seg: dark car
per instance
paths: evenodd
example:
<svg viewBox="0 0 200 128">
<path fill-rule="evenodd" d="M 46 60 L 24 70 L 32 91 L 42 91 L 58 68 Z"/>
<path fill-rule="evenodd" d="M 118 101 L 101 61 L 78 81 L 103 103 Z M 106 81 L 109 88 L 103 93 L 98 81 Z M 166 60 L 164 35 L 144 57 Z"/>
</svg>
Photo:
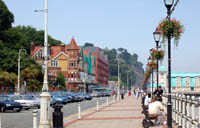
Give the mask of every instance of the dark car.
<svg viewBox="0 0 200 128">
<path fill-rule="evenodd" d="M 5 112 L 7 110 L 14 110 L 18 112 L 20 112 L 22 109 L 22 105 L 18 102 L 14 102 L 16 101 L 10 100 L 12 99 L 7 96 L 0 96 L 0 108 L 1 112 Z"/>
<path fill-rule="evenodd" d="M 92 98 L 92 96 L 91 95 L 87 93 L 83 93 L 83 94 L 85 98 L 85 100 L 91 100 Z"/>
</svg>

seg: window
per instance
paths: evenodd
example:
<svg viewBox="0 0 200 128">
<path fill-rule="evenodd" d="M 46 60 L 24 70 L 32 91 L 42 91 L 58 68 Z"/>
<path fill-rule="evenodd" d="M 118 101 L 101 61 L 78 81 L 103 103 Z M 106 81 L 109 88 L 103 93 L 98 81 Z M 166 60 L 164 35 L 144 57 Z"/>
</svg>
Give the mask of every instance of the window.
<svg viewBox="0 0 200 128">
<path fill-rule="evenodd" d="M 55 58 L 55 60 L 51 60 L 51 67 L 58 67 L 58 62 Z"/>
<path fill-rule="evenodd" d="M 44 57 L 43 52 L 43 50 L 41 50 L 37 53 L 36 58 L 38 59 L 42 59 Z"/>
</svg>

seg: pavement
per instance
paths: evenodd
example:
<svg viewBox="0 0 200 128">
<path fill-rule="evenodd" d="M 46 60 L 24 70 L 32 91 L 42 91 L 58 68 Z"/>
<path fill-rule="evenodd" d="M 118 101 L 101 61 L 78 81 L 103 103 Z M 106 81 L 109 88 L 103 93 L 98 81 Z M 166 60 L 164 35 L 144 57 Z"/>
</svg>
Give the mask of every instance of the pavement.
<svg viewBox="0 0 200 128">
<path fill-rule="evenodd" d="M 109 102 L 108 106 L 107 103 L 103 104 L 100 106 L 98 111 L 97 112 L 96 107 L 81 112 L 81 119 L 78 119 L 78 115 L 76 114 L 73 115 L 69 117 L 65 117 L 64 120 L 64 127 L 67 128 L 143 128 L 142 125 L 142 120 L 144 119 L 144 115 L 140 112 L 142 112 L 141 102 L 141 98 L 137 99 L 133 96 L 126 96 L 125 99 L 121 100 L 113 101 L 113 99 L 109 97 Z M 153 128 L 167 128 L 167 126 L 163 126 L 159 125 L 161 126 L 153 126 Z M 177 128 L 176 127 L 173 123 L 173 128 Z"/>
<path fill-rule="evenodd" d="M 126 96 L 125 99 L 113 102 L 113 101 L 111 98 L 109 101 L 109 105 L 105 104 L 101 105 L 99 110 L 97 111 L 95 107 L 81 113 L 82 118 L 81 119 L 77 119 L 77 115 L 74 115 L 68 118 L 65 118 L 64 121 L 64 127 L 67 128 L 142 128 L 142 120 L 144 119 L 144 115 L 140 112 L 142 111 L 141 104 L 141 99 L 136 99 L 135 96 Z"/>
</svg>

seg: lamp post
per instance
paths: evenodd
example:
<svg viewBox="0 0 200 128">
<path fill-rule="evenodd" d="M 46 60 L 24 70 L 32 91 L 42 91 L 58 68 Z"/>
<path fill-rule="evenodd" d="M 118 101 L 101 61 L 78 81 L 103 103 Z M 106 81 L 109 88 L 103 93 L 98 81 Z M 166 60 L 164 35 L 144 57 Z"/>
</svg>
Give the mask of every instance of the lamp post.
<svg viewBox="0 0 200 128">
<path fill-rule="evenodd" d="M 161 34 L 159 31 L 155 31 L 154 33 L 153 31 L 154 40 L 156 43 L 156 48 L 158 52 L 159 45 Z M 158 75 L 159 62 L 158 64 L 158 57 L 156 61 L 157 65 L 157 89 L 158 91 L 158 86 L 159 82 L 158 77 L 159 73 Z"/>
<path fill-rule="evenodd" d="M 21 56 L 20 56 L 22 51 L 27 54 L 26 50 L 24 49 L 20 49 L 18 55 L 18 83 L 17 90 L 17 94 L 20 94 L 20 64 Z"/>
<path fill-rule="evenodd" d="M 50 128 L 49 112 L 50 106 L 50 94 L 48 92 L 48 76 L 47 67 L 48 69 L 47 65 L 48 57 L 47 53 L 48 54 L 47 50 L 48 40 L 48 0 L 45 0 L 45 10 L 44 8 L 45 16 L 45 24 L 44 22 L 45 26 L 44 39 L 44 79 L 43 83 L 42 92 L 40 96 L 40 103 L 41 101 L 40 108 L 40 121 L 39 128 Z"/>
<path fill-rule="evenodd" d="M 167 118 L 168 128 L 172 128 L 172 109 L 171 94 L 171 32 L 169 31 L 167 35 L 168 41 L 168 95 L 167 110 Z M 174 0 L 164 0 L 164 3 L 167 9 L 167 18 L 170 22 L 171 8 L 173 6 L 174 2 Z"/>
<path fill-rule="evenodd" d="M 117 100 L 120 100 L 120 68 L 119 59 L 119 55 L 118 57 L 118 89 L 117 96 Z"/>
<path fill-rule="evenodd" d="M 152 69 L 152 97 L 153 95 L 153 67 Z M 148 63 L 151 59 L 152 62 L 153 60 L 150 56 L 148 59 Z M 151 50 L 150 49 L 150 51 L 151 51 Z"/>
</svg>

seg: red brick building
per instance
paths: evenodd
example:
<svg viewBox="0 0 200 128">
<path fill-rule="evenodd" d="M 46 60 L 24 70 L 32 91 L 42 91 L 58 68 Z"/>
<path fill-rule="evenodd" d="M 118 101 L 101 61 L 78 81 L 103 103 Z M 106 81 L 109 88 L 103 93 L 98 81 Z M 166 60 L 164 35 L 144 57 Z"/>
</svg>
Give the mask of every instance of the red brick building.
<svg viewBox="0 0 200 128">
<path fill-rule="evenodd" d="M 92 69 L 92 72 L 94 72 L 96 76 L 95 79 L 96 80 L 98 85 L 106 87 L 108 87 L 108 80 L 109 76 L 108 65 L 108 59 L 107 55 L 104 55 L 104 53 L 100 48 L 96 47 L 88 47 L 84 48 L 84 55 L 87 55 L 88 57 L 88 52 L 92 53 L 91 54 L 92 66 L 94 63 L 95 67 L 95 68 Z"/>
</svg>

